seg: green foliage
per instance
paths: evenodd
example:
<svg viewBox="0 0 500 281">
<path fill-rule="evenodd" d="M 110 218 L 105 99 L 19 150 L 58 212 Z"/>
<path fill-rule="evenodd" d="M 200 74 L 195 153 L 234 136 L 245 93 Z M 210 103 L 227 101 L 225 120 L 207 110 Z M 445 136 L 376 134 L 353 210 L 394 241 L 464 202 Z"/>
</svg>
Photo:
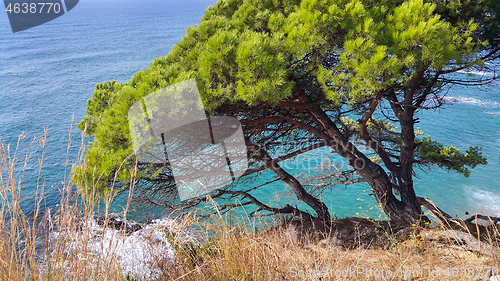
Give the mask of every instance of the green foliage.
<svg viewBox="0 0 500 281">
<path fill-rule="evenodd" d="M 437 71 L 443 69 L 451 60 L 463 65 L 475 62 L 474 51 L 479 41 L 472 40 L 472 33 L 478 27 L 472 21 L 462 26 L 460 30 L 449 23 L 440 19 L 438 14 L 433 13 L 436 6 L 419 0 L 406 1 L 399 5 L 390 6 L 383 3 L 369 7 L 364 5 L 362 1 L 303 1 L 300 9 L 288 25 L 289 39 L 297 41 L 298 52 L 305 50 L 310 51 L 316 48 L 325 49 L 339 57 L 339 61 L 332 67 L 316 66 L 317 75 L 329 98 L 336 103 L 342 98 L 348 100 L 351 104 L 364 100 L 378 90 L 385 89 L 393 85 L 408 83 L 418 69 L 429 66 Z M 338 36 L 342 36 L 340 41 Z"/>
<path fill-rule="evenodd" d="M 450 146 L 445 147 L 444 145 L 436 141 L 432 141 L 430 135 L 429 137 L 425 137 L 417 142 L 418 147 L 416 151 L 419 155 L 422 161 L 428 161 L 431 163 L 436 164 L 440 167 L 448 170 L 452 170 L 464 175 L 467 178 L 470 174 L 470 170 L 466 167 L 474 168 L 478 165 L 483 165 L 487 164 L 487 160 L 481 155 L 480 148 L 476 147 L 470 147 L 465 153 L 461 153 L 460 149 Z"/>
<path fill-rule="evenodd" d="M 474 35 L 480 37 L 489 43 L 491 47 L 495 47 L 499 46 L 500 42 L 498 39 L 500 32 L 500 25 L 498 24 L 500 21 L 500 5 L 497 0 L 455 0 L 441 1 L 435 0 L 434 2 L 437 4 L 436 11 L 445 20 L 451 23 L 455 26 L 459 27 L 466 23 L 471 19 L 477 22 L 478 27 Z"/>
<path fill-rule="evenodd" d="M 87 114 L 79 125 L 80 130 L 85 130 L 85 124 L 87 124 L 86 132 L 89 134 L 94 132 L 99 124 L 101 120 L 101 116 L 103 112 L 107 110 L 110 105 L 110 99 L 114 96 L 115 90 L 120 90 L 121 84 L 116 84 L 116 80 L 103 83 L 97 84 L 92 99 L 89 99 L 87 103 Z"/>
</svg>

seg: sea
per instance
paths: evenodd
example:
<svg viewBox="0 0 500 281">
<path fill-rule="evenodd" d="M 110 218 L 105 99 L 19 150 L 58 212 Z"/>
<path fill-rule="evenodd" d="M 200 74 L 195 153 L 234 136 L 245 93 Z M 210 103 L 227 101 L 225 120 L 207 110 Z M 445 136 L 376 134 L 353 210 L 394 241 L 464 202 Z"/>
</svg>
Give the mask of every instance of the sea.
<svg viewBox="0 0 500 281">
<path fill-rule="evenodd" d="M 143 0 L 80 0 L 78 5 L 66 14 L 45 24 L 14 34 L 9 24 L 7 12 L 0 12 L 0 138 L 4 144 L 10 144 L 10 153 L 13 157 L 17 141 L 21 134 L 25 135 L 18 153 L 18 171 L 22 171 L 24 160 L 22 153 L 33 143 L 30 153 L 31 160 L 24 170 L 23 197 L 28 199 L 21 205 L 28 215 L 32 214 L 33 198 L 38 180 L 38 158 L 41 148 L 38 141 L 46 129 L 48 133 L 40 179 L 45 188 L 46 208 L 55 209 L 60 200 L 60 194 L 63 183 L 68 181 L 70 167 L 76 161 L 82 141 L 80 132 L 76 126 L 85 114 L 87 101 L 91 98 L 97 83 L 113 80 L 124 82 L 129 81 L 133 74 L 148 67 L 154 58 L 166 55 L 185 33 L 187 27 L 198 24 L 207 7 L 214 4 L 216 0 L 171 0 L 165 1 Z M 495 84 L 485 87 L 453 87 L 447 91 L 445 107 L 435 110 L 428 110 L 418 114 L 419 121 L 417 125 L 425 134 L 446 145 L 453 145 L 465 151 L 469 146 L 480 146 L 489 164 L 475 168 L 469 177 L 445 171 L 437 167 L 416 169 L 415 190 L 418 195 L 427 197 L 451 215 L 460 217 L 477 212 L 500 217 L 500 86 Z M 368 187 L 362 183 L 348 186 L 339 185 L 322 193 L 321 198 L 336 217 L 383 217 Z M 318 167 L 326 158 L 337 159 L 325 149 L 319 149 L 300 156 L 283 164 L 287 171 L 296 175 Z M 275 182 L 254 193 L 262 202 L 269 204 L 283 203 L 294 198 L 282 182 Z M 129 215 L 139 221 L 146 216 L 161 218 L 164 210 L 154 209 Z M 118 212 L 123 208 L 125 199 L 120 198 L 112 206 L 112 210 Z M 459 74 L 474 77 L 489 77 L 492 73 L 471 72 Z M 253 185 L 263 184 L 273 179 L 273 174 L 267 173 Z M 73 138 L 67 155 L 68 142 L 70 131 Z"/>
</svg>

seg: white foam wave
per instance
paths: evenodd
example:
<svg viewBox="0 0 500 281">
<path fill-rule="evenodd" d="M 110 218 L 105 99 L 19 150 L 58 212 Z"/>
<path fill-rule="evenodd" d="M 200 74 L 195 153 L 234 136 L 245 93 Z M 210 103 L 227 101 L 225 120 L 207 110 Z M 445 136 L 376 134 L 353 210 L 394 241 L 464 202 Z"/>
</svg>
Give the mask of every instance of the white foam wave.
<svg viewBox="0 0 500 281">
<path fill-rule="evenodd" d="M 457 96 L 459 97 L 445 96 L 447 97 L 443 97 L 444 101 L 450 103 L 464 104 L 471 105 L 489 107 L 500 107 L 500 103 L 499 103 L 495 101 L 479 99 L 480 98 L 471 97 Z"/>
<path fill-rule="evenodd" d="M 471 74 L 481 76 L 493 76 L 496 75 L 492 72 L 487 72 L 472 70 L 459 70 L 458 73 Z"/>
<path fill-rule="evenodd" d="M 105 229 L 92 219 L 88 219 L 84 230 L 72 233 L 67 233 L 63 236 L 68 249 L 77 253 L 91 253 L 96 260 L 98 256 L 114 255 L 121 263 L 121 268 L 124 276 L 129 275 L 139 279 L 143 279 L 147 280 L 159 278 L 161 271 L 159 265 L 164 264 L 173 263 L 175 260 L 174 251 L 167 238 L 167 233 L 181 233 L 176 223 L 170 219 L 158 219 L 147 225 L 142 229 L 135 232 L 127 236 L 121 231 L 116 230 L 109 227 Z M 59 238 L 60 232 L 53 232 L 53 239 Z M 190 238 L 185 236 L 186 240 Z"/>
<path fill-rule="evenodd" d="M 484 215 L 486 210 L 487 215 L 491 216 L 500 217 L 500 194 L 489 191 L 474 187 L 470 187 L 467 194 L 471 194 L 477 203 L 477 207 L 476 212 Z"/>
</svg>

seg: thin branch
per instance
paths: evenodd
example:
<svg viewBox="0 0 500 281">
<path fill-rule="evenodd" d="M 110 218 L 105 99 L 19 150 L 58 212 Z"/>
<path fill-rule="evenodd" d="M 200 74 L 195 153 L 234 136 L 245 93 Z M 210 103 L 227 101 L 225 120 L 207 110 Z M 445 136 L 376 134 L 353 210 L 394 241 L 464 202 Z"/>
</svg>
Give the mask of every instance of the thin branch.
<svg viewBox="0 0 500 281">
<path fill-rule="evenodd" d="M 314 218 L 312 215 L 306 212 L 302 211 L 287 204 L 284 208 L 277 208 L 271 207 L 265 204 L 258 200 L 254 197 L 246 192 L 242 191 L 235 191 L 219 190 L 218 193 L 225 194 L 238 195 L 250 200 L 254 204 L 258 206 L 260 210 L 266 211 L 270 212 L 274 214 L 291 214 L 295 216 L 301 217 L 302 219 L 311 220 Z"/>
</svg>

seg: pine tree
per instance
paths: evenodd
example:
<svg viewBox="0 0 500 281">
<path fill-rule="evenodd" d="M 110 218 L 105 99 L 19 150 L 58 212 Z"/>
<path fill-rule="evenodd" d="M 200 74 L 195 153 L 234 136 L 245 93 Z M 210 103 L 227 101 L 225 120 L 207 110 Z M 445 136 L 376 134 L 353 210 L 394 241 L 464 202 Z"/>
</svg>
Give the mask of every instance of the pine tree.
<svg viewBox="0 0 500 281">
<path fill-rule="evenodd" d="M 260 211 L 290 214 L 304 218 L 330 219 L 330 211 L 317 195 L 324 189 L 340 183 L 347 184 L 363 181 L 369 184 L 375 197 L 385 213 L 392 219 L 401 219 L 411 222 L 428 219 L 422 213 L 423 199 L 415 194 L 413 179 L 415 166 L 434 165 L 469 176 L 471 168 L 487 163 L 479 148 L 471 147 L 465 153 L 452 146 L 446 146 L 422 135 L 422 131 L 415 127 L 418 112 L 443 106 L 445 89 L 453 85 L 484 85 L 499 77 L 475 80 L 470 77 L 459 79 L 452 75 L 458 71 L 476 68 L 494 68 L 500 55 L 498 18 L 499 7 L 494 0 L 448 1 L 445 5 L 440 1 L 402 0 L 224 0 L 207 10 L 199 25 L 187 29 L 187 33 L 165 57 L 157 58 L 146 70 L 137 72 L 128 83 L 109 82 L 97 85 L 94 95 L 88 102 L 86 115 L 80 125 L 92 139 L 85 156 L 85 164 L 75 169 L 73 174 L 87 191 L 94 186 L 102 194 L 126 189 L 137 164 L 138 172 L 137 197 L 147 203 L 170 207 L 195 206 L 207 200 L 207 196 L 180 203 L 176 201 L 176 190 L 171 171 L 163 166 L 137 162 L 134 157 L 127 117 L 130 107 L 145 96 L 170 85 L 190 79 L 196 79 L 205 109 L 209 115 L 233 116 L 241 121 L 248 147 L 252 151 L 247 172 L 238 182 L 210 194 L 212 198 L 230 199 L 239 197 L 241 205 L 256 204 Z M 347 160 L 350 168 L 342 171 L 331 171 L 323 177 L 322 189 L 312 189 L 280 167 L 279 162 L 318 147 L 327 146 Z M 288 205 L 284 207 L 270 207 L 251 195 L 245 183 L 255 179 L 263 170 L 271 170 L 294 191 L 298 199 L 310 205 L 315 215 Z M 117 180 L 113 191 L 109 189 L 116 176 Z M 368 146 L 370 151 L 359 149 Z"/>
</svg>

